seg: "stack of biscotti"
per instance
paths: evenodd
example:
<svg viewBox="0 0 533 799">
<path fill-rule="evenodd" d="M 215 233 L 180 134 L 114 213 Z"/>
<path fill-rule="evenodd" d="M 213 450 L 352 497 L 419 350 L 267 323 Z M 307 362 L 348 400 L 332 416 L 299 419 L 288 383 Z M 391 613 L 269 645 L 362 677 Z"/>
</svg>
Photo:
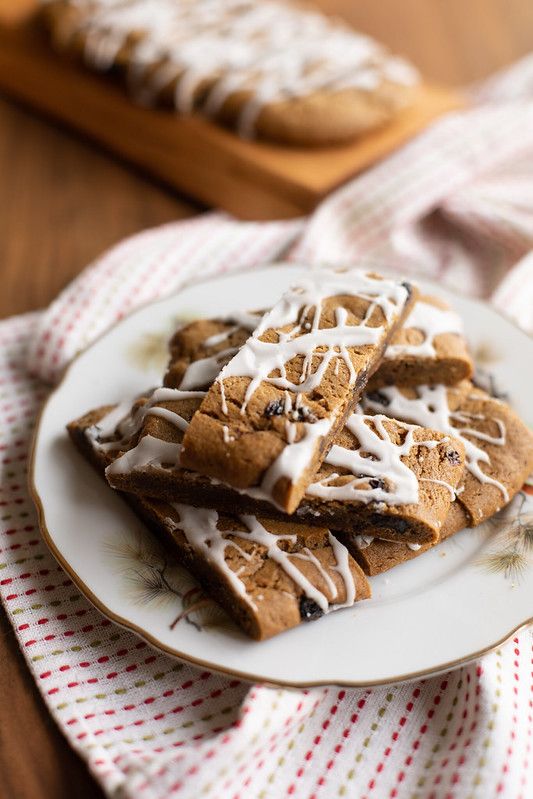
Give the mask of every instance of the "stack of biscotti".
<svg viewBox="0 0 533 799">
<path fill-rule="evenodd" d="M 44 20 L 55 48 L 82 61 L 96 70 L 112 74 L 123 80 L 141 103 L 169 107 L 181 114 L 198 113 L 232 127 L 243 137 L 261 136 L 272 141 L 303 145 L 329 144 L 353 139 L 388 122 L 401 109 L 413 103 L 419 78 L 416 70 L 369 37 L 357 33 L 338 21 L 289 0 L 120 0 L 42 0 Z"/>
<path fill-rule="evenodd" d="M 533 466 L 533 436 L 510 409 L 470 383 L 472 367 L 457 315 L 437 299 L 420 296 L 413 285 L 354 270 L 340 273 L 320 271 L 289 291 L 269 312 L 240 313 L 214 320 L 199 320 L 179 329 L 170 342 L 170 362 L 160 388 L 123 405 L 96 409 L 69 425 L 70 434 L 81 451 L 157 533 L 170 539 L 178 557 L 253 638 L 264 638 L 370 595 L 369 577 L 416 556 L 466 526 L 478 524 L 510 500 Z"/>
</svg>

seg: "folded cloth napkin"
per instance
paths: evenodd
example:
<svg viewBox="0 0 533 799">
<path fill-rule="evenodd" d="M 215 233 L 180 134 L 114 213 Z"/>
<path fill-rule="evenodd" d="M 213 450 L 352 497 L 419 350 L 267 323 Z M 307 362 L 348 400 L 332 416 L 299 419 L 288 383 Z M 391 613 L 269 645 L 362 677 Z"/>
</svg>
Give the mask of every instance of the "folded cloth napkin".
<svg viewBox="0 0 533 799">
<path fill-rule="evenodd" d="M 0 595 L 39 688 L 57 723 L 109 795 L 153 799 L 171 797 L 359 797 L 525 797 L 532 795 L 531 733 L 533 712 L 532 637 L 526 630 L 484 660 L 436 678 L 372 690 L 340 690 L 334 687 L 297 691 L 251 686 L 179 663 L 103 618 L 80 594 L 48 552 L 39 534 L 36 515 L 24 485 L 30 437 L 40 403 L 75 352 L 137 305 L 173 291 L 190 282 L 232 270 L 252 269 L 276 259 L 345 265 L 364 257 L 365 263 L 428 276 L 454 288 L 487 297 L 525 328 L 533 331 L 533 57 L 474 90 L 472 108 L 440 120 L 396 154 L 329 197 L 308 220 L 268 223 L 241 223 L 218 213 L 144 232 L 116 246 L 81 274 L 46 311 L 0 322 L 0 445 L 1 453 Z"/>
</svg>

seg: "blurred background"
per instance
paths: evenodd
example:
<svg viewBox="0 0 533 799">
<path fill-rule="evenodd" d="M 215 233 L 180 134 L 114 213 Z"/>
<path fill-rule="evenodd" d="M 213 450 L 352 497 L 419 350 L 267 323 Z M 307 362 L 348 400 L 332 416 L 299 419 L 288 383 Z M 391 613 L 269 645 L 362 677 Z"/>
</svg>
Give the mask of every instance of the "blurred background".
<svg viewBox="0 0 533 799">
<path fill-rule="evenodd" d="M 87 142 L 0 96 L 0 240 L 3 288 L 0 297 L 0 317 L 46 305 L 57 292 L 94 257 L 117 240 L 140 229 L 200 212 L 201 208 L 191 200 L 160 186 Z M 427 79 L 445 84 L 460 85 L 479 80 L 533 50 L 533 3 L 529 0 L 413 0 L 380 0 L 372 3 L 361 0 L 318 0 L 317 6 L 344 19 L 413 61 Z M 0 0 L 0 12 L 27 4 L 32 0 Z"/>
</svg>

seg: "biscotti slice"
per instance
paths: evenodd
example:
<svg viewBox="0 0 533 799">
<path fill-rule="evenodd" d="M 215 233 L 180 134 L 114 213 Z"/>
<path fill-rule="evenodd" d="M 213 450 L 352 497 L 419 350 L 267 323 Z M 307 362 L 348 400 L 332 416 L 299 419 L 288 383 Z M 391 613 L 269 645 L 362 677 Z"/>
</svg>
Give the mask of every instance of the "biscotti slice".
<svg viewBox="0 0 533 799">
<path fill-rule="evenodd" d="M 250 637 L 261 640 L 338 609 L 370 596 L 370 588 L 362 571 L 343 545 L 324 528 L 306 529 L 303 525 L 262 519 L 252 515 L 223 515 L 214 510 L 196 508 L 183 504 L 169 504 L 153 499 L 122 494 L 124 498 L 156 534 L 168 542 L 178 561 L 192 572 L 206 591 L 219 603 Z M 94 430 L 106 428 L 116 408 L 108 406 L 89 413 L 68 425 L 69 434 L 80 451 L 102 476 L 113 456 L 99 444 Z"/>
<path fill-rule="evenodd" d="M 333 445 L 296 512 L 298 519 L 308 524 L 322 526 L 416 544 L 436 541 L 463 472 L 464 450 L 462 443 L 448 435 L 378 416 L 353 413 L 342 430 L 335 437 Z M 203 393 L 161 388 L 134 404 L 132 409 L 122 406 L 86 432 L 95 445 L 114 458 L 105 471 L 111 487 L 132 493 L 230 512 L 237 506 L 241 511 L 290 521 L 291 517 L 264 500 L 241 493 L 216 480 L 180 467 L 180 452 L 183 435 Z"/>
<path fill-rule="evenodd" d="M 375 576 L 407 561 L 412 560 L 430 549 L 438 543 L 445 540 L 461 530 L 468 526 L 469 519 L 459 502 L 453 501 L 450 507 L 449 512 L 441 529 L 438 541 L 431 543 L 421 544 L 394 542 L 366 535 L 358 535 L 354 533 L 335 532 L 336 536 L 347 548 L 368 576 Z"/>
<path fill-rule="evenodd" d="M 169 343 L 170 356 L 163 382 L 163 386 L 188 390 L 207 390 L 218 376 L 221 370 L 237 352 L 259 325 L 265 312 L 235 312 L 220 318 L 196 320 L 179 328 L 172 337 Z"/>
<path fill-rule="evenodd" d="M 45 5 L 44 19 L 56 49 L 78 57 L 86 64 L 103 73 L 112 70 L 122 76 L 133 94 L 141 103 L 165 105 L 184 115 L 195 111 L 232 127 L 243 137 L 260 136 L 285 143 L 311 145 L 350 140 L 390 120 L 399 109 L 413 102 L 419 77 L 413 67 L 389 53 L 375 41 L 330 18 L 293 3 L 268 0 L 82 0 L 50 0 Z"/>
<path fill-rule="evenodd" d="M 410 388 L 384 387 L 375 392 L 367 393 L 363 400 L 364 412 L 384 414 L 408 422 L 431 427 L 461 440 L 465 446 L 466 460 L 464 476 L 457 490 L 458 500 L 468 513 L 469 525 L 475 526 L 491 516 L 510 501 L 533 470 L 533 433 L 507 404 L 490 396 L 467 380 L 454 387 L 439 385 Z"/>
<path fill-rule="evenodd" d="M 336 436 L 333 444 L 297 510 L 300 520 L 329 519 L 333 529 L 418 545 L 433 543 L 437 541 L 463 475 L 465 459 L 464 446 L 457 438 L 429 429 L 396 421 L 383 415 L 370 416 L 354 412 Z"/>
<path fill-rule="evenodd" d="M 341 427 L 379 363 L 389 339 L 408 311 L 415 297 L 415 290 L 408 284 L 359 271 L 335 272 L 318 270 L 286 293 L 263 318 L 257 329 L 225 367 L 211 387 L 185 433 L 181 455 L 183 466 L 268 500 L 287 513 L 295 511 L 335 434 Z"/>
<path fill-rule="evenodd" d="M 473 364 L 464 338 L 462 320 L 442 299 L 429 296 L 421 296 L 417 301 L 402 327 L 394 335 L 385 352 L 383 360 L 379 368 L 370 380 L 366 390 L 371 391 L 386 385 L 407 386 L 438 384 L 453 385 L 472 376 Z"/>
</svg>

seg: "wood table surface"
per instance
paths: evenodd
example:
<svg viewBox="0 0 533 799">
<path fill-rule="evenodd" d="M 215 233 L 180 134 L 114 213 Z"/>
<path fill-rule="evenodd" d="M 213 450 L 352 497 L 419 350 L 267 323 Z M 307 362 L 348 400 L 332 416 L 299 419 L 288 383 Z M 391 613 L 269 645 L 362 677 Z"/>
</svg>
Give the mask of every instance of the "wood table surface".
<svg viewBox="0 0 533 799">
<path fill-rule="evenodd" d="M 169 192 L 80 139 L 0 98 L 0 318 L 43 307 L 90 261 L 114 242 L 143 228 L 199 213 L 202 209 L 188 199 Z M 399 0 L 321 0 L 317 5 L 340 16 L 412 59 L 429 79 L 457 85 L 477 80 L 533 50 L 533 5 L 530 0 Z M 0 662 L 0 799 L 83 799 L 102 795 L 77 756 L 70 750 L 48 714 L 27 669 L 7 619 L 0 613 L 1 658 Z"/>
</svg>

